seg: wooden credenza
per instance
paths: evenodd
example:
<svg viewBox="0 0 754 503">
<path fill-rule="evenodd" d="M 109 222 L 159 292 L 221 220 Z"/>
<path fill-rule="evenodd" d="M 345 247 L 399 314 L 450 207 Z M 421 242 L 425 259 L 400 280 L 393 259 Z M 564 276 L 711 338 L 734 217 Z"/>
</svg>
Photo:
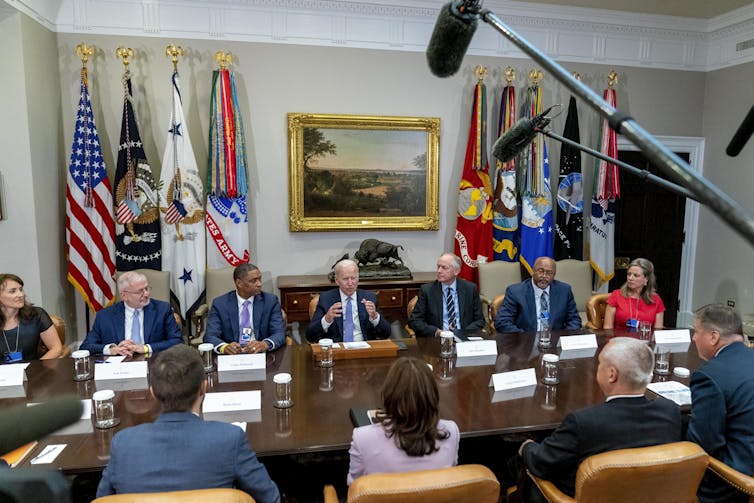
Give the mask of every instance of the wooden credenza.
<svg viewBox="0 0 754 503">
<path fill-rule="evenodd" d="M 436 272 L 416 272 L 411 279 L 368 280 L 364 279 L 359 279 L 359 288 L 371 291 L 377 295 L 379 312 L 390 322 L 398 320 L 404 325 L 407 320 L 407 305 L 410 299 L 418 294 L 421 285 L 436 280 Z M 286 311 L 288 322 L 297 321 L 301 323 L 309 323 L 309 304 L 313 295 L 337 287 L 335 283 L 330 281 L 327 275 L 292 275 L 277 277 L 277 284 L 280 294 L 282 308 Z"/>
</svg>

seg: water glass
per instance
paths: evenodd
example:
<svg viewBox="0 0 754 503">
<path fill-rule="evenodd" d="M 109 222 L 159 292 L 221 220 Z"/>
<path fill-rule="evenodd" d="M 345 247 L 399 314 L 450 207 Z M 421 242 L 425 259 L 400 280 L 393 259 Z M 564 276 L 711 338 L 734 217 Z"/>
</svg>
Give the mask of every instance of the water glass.
<svg viewBox="0 0 754 503">
<path fill-rule="evenodd" d="M 668 347 L 664 347 L 658 344 L 655 348 L 655 363 L 654 372 L 659 375 L 666 375 L 670 374 L 670 350 Z"/>
<path fill-rule="evenodd" d="M 448 380 L 453 379 L 455 372 L 455 360 L 451 358 L 444 358 L 439 361 L 439 375 L 440 379 L 444 380 Z"/>
<path fill-rule="evenodd" d="M 447 358 L 452 357 L 454 353 L 455 338 L 452 331 L 441 331 L 440 336 L 441 349 L 440 350 L 440 356 Z"/>
<path fill-rule="evenodd" d="M 214 346 L 210 343 L 203 343 L 198 345 L 198 348 L 203 362 L 204 372 L 212 372 L 214 367 L 213 360 Z"/>
<path fill-rule="evenodd" d="M 648 343 L 650 342 L 651 338 L 652 325 L 651 322 L 645 321 L 639 321 L 639 328 L 641 336 L 641 340 Z"/>
<path fill-rule="evenodd" d="M 292 379 L 291 375 L 288 373 L 278 373 L 273 377 L 273 381 L 275 384 L 275 391 L 276 401 L 274 405 L 277 408 L 288 408 L 292 406 L 293 402 L 291 397 Z"/>
<path fill-rule="evenodd" d="M 559 378 L 558 365 L 559 359 L 558 355 L 548 353 L 543 355 L 541 368 L 542 372 L 542 382 L 547 385 L 553 385 L 559 383 Z"/>
<path fill-rule="evenodd" d="M 77 350 L 72 353 L 72 357 L 74 362 L 74 381 L 85 381 L 91 379 L 91 373 L 90 352 L 87 350 Z"/>
<path fill-rule="evenodd" d="M 545 348 L 550 346 L 551 342 L 551 333 L 550 328 L 548 323 L 543 323 L 537 333 L 538 343 L 539 347 Z"/>
<path fill-rule="evenodd" d="M 321 352 L 320 366 L 325 367 L 332 367 L 334 363 L 333 356 L 333 343 L 332 339 L 326 338 L 319 340 L 319 344 Z"/>
<path fill-rule="evenodd" d="M 114 401 L 115 393 L 111 390 L 102 390 L 94 393 L 92 397 L 95 420 L 95 425 L 97 428 L 104 429 L 113 427 L 119 424 L 120 420 L 115 416 Z"/>
<path fill-rule="evenodd" d="M 541 407 L 546 410 L 552 410 L 556 409 L 557 386 L 553 385 L 545 385 L 544 388 L 545 388 L 544 399 L 542 403 L 541 402 Z"/>
<path fill-rule="evenodd" d="M 328 392 L 333 390 L 333 367 L 331 366 L 329 367 L 324 367 L 320 369 L 320 379 L 319 390 L 322 391 Z"/>
</svg>

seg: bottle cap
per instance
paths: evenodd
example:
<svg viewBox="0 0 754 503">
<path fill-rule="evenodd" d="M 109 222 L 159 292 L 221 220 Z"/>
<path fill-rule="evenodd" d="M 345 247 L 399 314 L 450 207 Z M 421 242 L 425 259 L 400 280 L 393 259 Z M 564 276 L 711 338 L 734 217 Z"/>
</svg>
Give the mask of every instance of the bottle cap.
<svg viewBox="0 0 754 503">
<path fill-rule="evenodd" d="M 290 374 L 288 373 L 277 373 L 273 378 L 274 383 L 283 384 L 291 382 L 292 378 Z"/>
<path fill-rule="evenodd" d="M 108 400 L 114 398 L 115 394 L 113 390 L 102 390 L 95 392 L 92 396 L 93 400 L 97 401 L 101 401 Z"/>
<path fill-rule="evenodd" d="M 548 353 L 543 355 L 543 361 L 548 362 L 554 363 L 559 361 L 559 356 L 555 354 Z"/>
<path fill-rule="evenodd" d="M 678 377 L 685 378 L 689 377 L 690 373 L 689 369 L 688 369 L 684 367 L 675 367 L 673 370 L 673 374 Z"/>
</svg>

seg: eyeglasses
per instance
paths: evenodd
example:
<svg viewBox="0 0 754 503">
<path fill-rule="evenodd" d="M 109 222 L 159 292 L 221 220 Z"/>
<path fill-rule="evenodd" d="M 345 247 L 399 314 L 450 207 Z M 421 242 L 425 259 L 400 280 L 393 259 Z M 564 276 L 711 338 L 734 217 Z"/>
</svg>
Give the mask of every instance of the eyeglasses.
<svg viewBox="0 0 754 503">
<path fill-rule="evenodd" d="M 130 291 L 124 290 L 123 293 L 127 293 L 131 294 L 142 295 L 151 291 L 151 286 L 147 286 L 137 291 Z"/>
<path fill-rule="evenodd" d="M 550 276 L 554 276 L 555 275 L 555 271 L 542 269 L 543 268 L 539 268 L 535 269 L 535 272 L 540 275 Z"/>
</svg>

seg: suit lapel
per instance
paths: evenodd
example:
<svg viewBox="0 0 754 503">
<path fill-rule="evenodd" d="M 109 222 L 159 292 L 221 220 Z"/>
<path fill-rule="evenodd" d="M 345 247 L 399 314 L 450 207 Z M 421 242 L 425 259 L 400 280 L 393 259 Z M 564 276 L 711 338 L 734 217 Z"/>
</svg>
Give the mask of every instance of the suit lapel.
<svg viewBox="0 0 754 503">
<path fill-rule="evenodd" d="M 335 317 L 335 325 L 339 334 L 342 337 L 344 333 L 343 324 L 343 317 L 345 314 L 345 305 L 342 305 L 342 316 L 339 317 Z M 341 302 L 340 290 L 336 288 L 335 293 L 335 297 L 330 305 L 335 304 L 333 303 Z"/>
<path fill-rule="evenodd" d="M 239 316 L 238 301 L 237 296 L 235 290 L 230 292 L 226 298 L 226 301 L 228 305 L 227 311 L 230 316 L 230 321 L 232 341 L 238 341 L 240 332 L 239 325 Z"/>
<path fill-rule="evenodd" d="M 362 301 L 364 297 L 361 291 L 357 290 L 355 296 L 356 294 L 356 306 L 358 314 L 358 318 L 360 327 L 364 340 L 367 340 L 367 333 L 366 329 L 364 325 L 368 318 L 368 315 Z"/>
<path fill-rule="evenodd" d="M 115 315 L 113 319 L 115 324 L 115 329 L 113 332 L 116 336 L 116 344 L 124 340 L 125 340 L 125 304 L 122 300 L 117 306 L 118 306 L 116 310 Z"/>
<path fill-rule="evenodd" d="M 144 315 L 143 326 L 143 340 L 144 344 L 148 344 L 151 339 L 153 325 L 155 321 L 156 315 L 156 310 L 153 299 L 148 305 L 144 307 L 143 311 Z"/>
<path fill-rule="evenodd" d="M 535 302 L 535 297 L 532 282 L 530 277 L 525 283 L 526 287 L 526 303 L 528 310 L 528 316 L 530 320 L 535 327 L 537 326 L 537 312 Z"/>
<path fill-rule="evenodd" d="M 254 332 L 258 341 L 261 334 L 260 335 L 261 320 L 262 312 L 264 308 L 264 301 L 261 293 L 255 297 L 253 304 L 253 322 Z"/>
<path fill-rule="evenodd" d="M 456 282 L 456 295 L 458 302 L 458 311 L 456 314 L 457 318 L 457 322 L 458 328 L 464 327 L 464 297 L 465 297 L 462 293 L 462 286 L 461 279 L 457 277 Z"/>
</svg>

